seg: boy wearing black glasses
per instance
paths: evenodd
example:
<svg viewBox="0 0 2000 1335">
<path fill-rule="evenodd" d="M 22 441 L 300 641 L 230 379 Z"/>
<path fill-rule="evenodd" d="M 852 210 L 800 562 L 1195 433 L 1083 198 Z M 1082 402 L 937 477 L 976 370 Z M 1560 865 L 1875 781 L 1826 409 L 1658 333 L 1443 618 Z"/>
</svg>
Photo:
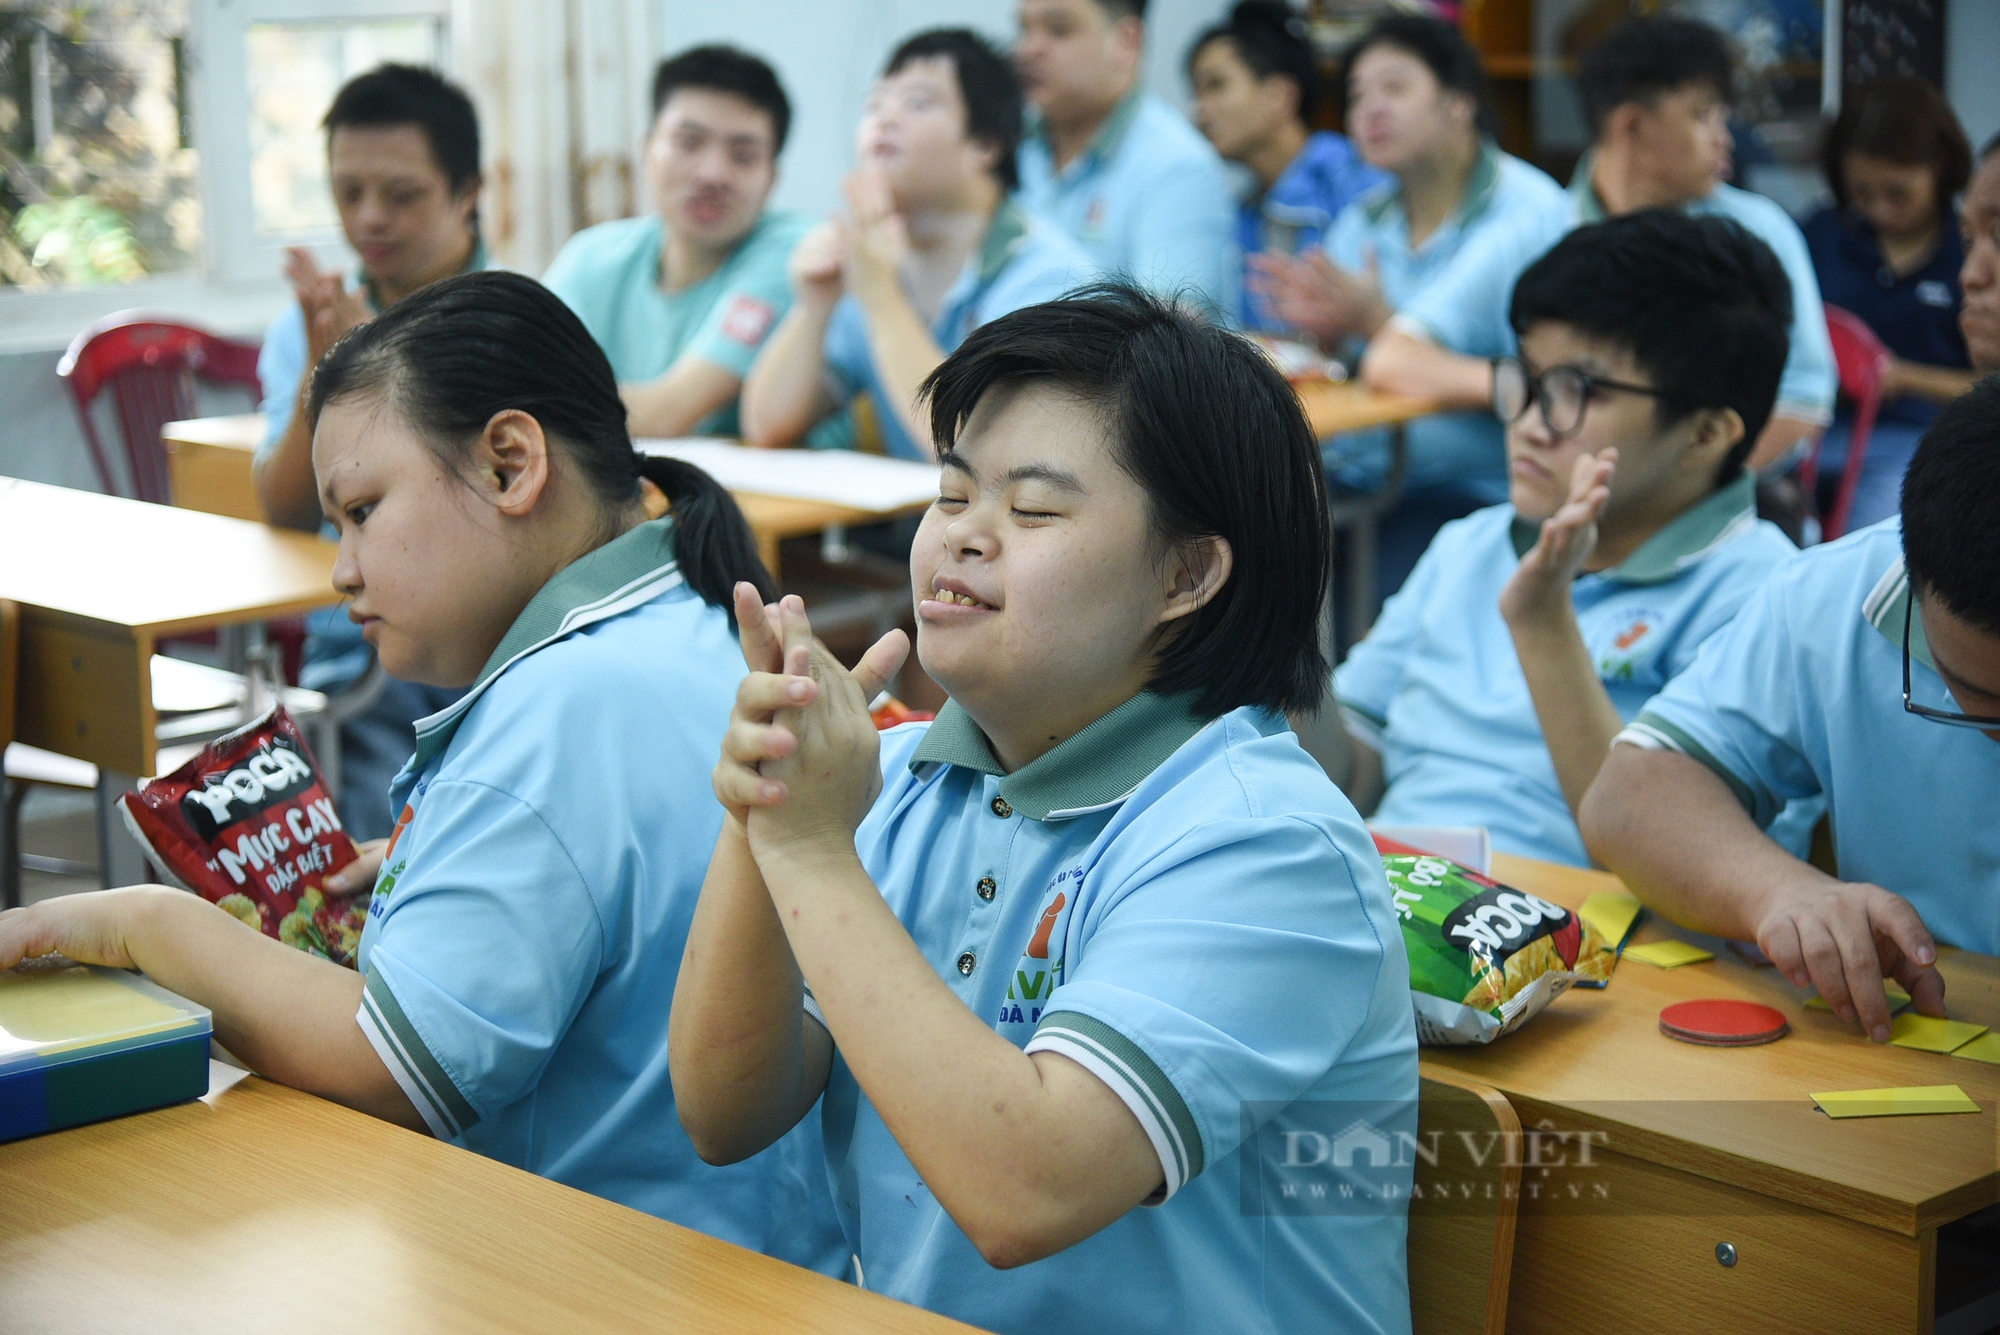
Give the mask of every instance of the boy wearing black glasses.
<svg viewBox="0 0 2000 1335">
<path fill-rule="evenodd" d="M 1796 984 L 1813 984 L 1834 1009 L 1882 1042 L 1892 1035 L 1882 978 L 1901 982 L 1922 1014 L 1943 1015 L 1943 983 L 1934 966 L 1938 941 L 1991 955 L 2000 949 L 2000 548 L 2000 378 L 1990 377 L 1941 412 L 1918 447 L 1904 482 L 1900 515 L 1803 555 L 1763 585 L 1734 623 L 1621 734 L 1583 808 L 1582 822 L 1591 850 L 1664 916 L 1700 930 L 1755 941 Z M 1790 857 L 1758 831 L 1780 803 L 1823 794 L 1832 826 L 1838 878 Z"/>
<path fill-rule="evenodd" d="M 1495 363 L 1500 414 L 1507 430 L 1510 500 L 1444 527 L 1370 633 L 1334 676 L 1340 709 L 1300 723 L 1301 739 L 1363 810 L 1396 826 L 1486 826 L 1500 850 L 1583 866 L 1588 858 L 1573 815 L 1619 731 L 1793 550 L 1775 527 L 1757 520 L 1745 457 L 1772 410 L 1787 351 L 1790 285 L 1771 250 L 1732 221 L 1653 209 L 1575 230 L 1522 274 L 1509 312 L 1522 355 Z M 1810 812 L 1788 812 L 1786 837 L 1802 846 L 1810 830 Z"/>
</svg>

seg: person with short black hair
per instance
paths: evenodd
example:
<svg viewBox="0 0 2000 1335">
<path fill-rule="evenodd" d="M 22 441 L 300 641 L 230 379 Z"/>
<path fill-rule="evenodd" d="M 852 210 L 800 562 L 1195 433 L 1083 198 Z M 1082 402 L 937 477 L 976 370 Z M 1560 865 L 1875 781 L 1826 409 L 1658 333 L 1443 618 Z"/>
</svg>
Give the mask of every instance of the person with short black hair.
<svg viewBox="0 0 2000 1335">
<path fill-rule="evenodd" d="M 646 215 L 599 224 L 571 236 L 546 272 L 543 281 L 573 308 L 606 351 L 623 386 L 636 436 L 738 435 L 737 401 L 742 383 L 764 342 L 791 304 L 786 262 L 809 226 L 800 215 L 766 209 L 791 119 L 790 103 L 768 63 L 726 45 L 692 47 L 660 63 L 653 84 L 654 122 L 644 145 L 645 172 L 654 207 Z"/>
<path fill-rule="evenodd" d="M 1022 131 L 1020 86 L 1004 55 L 969 28 L 922 31 L 899 44 L 870 94 L 857 134 L 860 165 L 845 183 L 846 207 L 806 237 L 790 258 L 790 279 L 796 300 L 745 378 L 742 428 L 750 445 L 792 446 L 859 394 L 869 394 L 886 453 L 908 459 L 934 458 L 934 448 L 915 404 L 918 386 L 974 329 L 1008 311 L 1049 299 L 1096 274 L 1092 261 L 1059 228 L 1029 215 L 1016 200 L 1016 152 Z"/>
<path fill-rule="evenodd" d="M 354 286 L 340 274 L 322 272 L 305 249 L 290 250 L 286 269 L 298 296 L 268 328 L 258 360 L 264 433 L 252 466 L 256 489 L 270 522 L 313 532 L 325 524 L 312 471 L 311 434 L 301 409 L 312 368 L 341 336 L 434 281 L 490 264 L 478 231 L 477 207 L 481 189 L 479 128 L 468 95 L 433 70 L 387 63 L 352 79 L 340 89 L 325 117 L 330 186 L 346 240 L 361 259 Z M 339 812 L 349 833 L 364 842 L 390 833 L 389 782 L 414 747 L 413 722 L 449 706 L 456 691 L 391 680 L 367 709 L 343 722 Z M 373 652 L 340 606 L 310 615 L 301 685 L 336 693 L 364 680 L 374 661 Z"/>
<path fill-rule="evenodd" d="M 1363 1118 L 1383 1136 L 1415 1132 L 1416 1050 L 1405 954 L 1378 856 L 1358 816 L 1299 747 L 1280 711 L 1315 709 L 1325 693 L 1319 618 L 1330 574 L 1330 530 L 1318 452 L 1295 395 L 1261 351 L 1177 306 L 1120 283 L 1011 313 L 976 330 L 925 383 L 931 432 L 943 448 L 940 488 L 909 557 L 920 661 L 950 697 L 935 721 L 876 733 L 867 704 L 909 649 L 892 631 L 850 673 L 813 645 L 803 604 L 739 592 L 737 612 L 751 674 L 740 691 L 714 781 L 727 809 L 674 1001 L 668 1048 L 683 1124 L 712 1163 L 754 1154 L 819 1107 L 838 1204 L 866 1287 L 1010 1335 L 1046 1330 L 1051 1314 L 1083 1330 L 1181 1332 L 1199 1310 L 1262 1330 L 1409 1331 L 1405 1230 L 1410 1166 L 1326 1163 L 1326 1190 L 1353 1207 L 1246 1215 L 1243 1192 L 1264 1148 L 1317 1128 L 1334 1138 Z"/>
<path fill-rule="evenodd" d="M 1733 50 L 1723 33 L 1691 18 L 1656 16 L 1624 20 L 1585 53 L 1577 76 L 1594 141 L 1569 183 L 1569 215 L 1552 229 L 1538 219 L 1531 228 L 1495 230 L 1467 248 L 1369 347 L 1362 374 L 1373 388 L 1427 397 L 1457 407 L 1488 407 L 1494 401 L 1491 357 L 1466 355 L 1455 350 L 1508 339 L 1509 294 L 1518 275 L 1569 227 L 1656 206 L 1733 219 L 1772 249 L 1791 283 L 1793 312 L 1787 362 L 1775 409 L 1751 452 L 1749 466 L 1762 471 L 1793 457 L 1831 420 L 1837 377 L 1812 260 L 1796 223 L 1772 200 L 1725 184 L 1733 152 L 1727 122 L 1734 89 Z"/>
<path fill-rule="evenodd" d="M 1392 177 L 1345 208 L 1318 248 L 1294 258 L 1273 252 L 1249 257 L 1252 282 L 1281 321 L 1327 350 L 1355 362 L 1431 284 L 1448 278 L 1461 254 L 1491 234 L 1559 234 L 1569 209 L 1561 188 L 1540 169 L 1499 149 L 1481 56 L 1454 24 L 1424 15 L 1388 15 L 1376 21 L 1346 53 L 1342 72 L 1349 130 L 1366 159 Z M 1505 433 L 1484 407 L 1425 416 L 1403 429 L 1408 452 L 1400 498 L 1378 525 L 1374 606 L 1398 589 L 1441 525 L 1504 499 L 1507 494 Z M 1392 469 L 1389 431 L 1377 430 L 1336 436 L 1325 447 L 1337 487 L 1346 492 L 1378 493 Z M 1512 352 L 1511 330 L 1476 333 L 1453 349 L 1466 356 L 1490 357 Z"/>
<path fill-rule="evenodd" d="M 1238 201 L 1237 243 L 1244 259 L 1271 249 L 1287 255 L 1311 252 L 1348 202 L 1382 182 L 1386 175 L 1363 160 L 1345 134 L 1313 129 L 1320 84 L 1317 55 L 1305 34 L 1303 18 L 1280 0 L 1240 0 L 1225 19 L 1199 34 L 1187 54 L 1187 73 L 1194 92 L 1193 121 L 1225 160 L 1246 167 L 1253 177 L 1250 188 Z M 1290 328 L 1271 311 L 1262 295 L 1245 282 L 1236 317 L 1243 328 L 1269 334 L 1290 334 Z"/>
<path fill-rule="evenodd" d="M 1982 372 L 2000 371 L 2000 135 L 1996 135 L 1982 150 L 1975 171 L 1960 203 L 1959 224 L 1966 257 L 1959 276 L 1963 299 L 1959 318 L 1972 366 Z"/>
<path fill-rule="evenodd" d="M 1023 204 L 1062 226 L 1105 273 L 1123 275 L 1161 295 L 1192 298 L 1223 319 L 1235 318 L 1240 261 L 1235 252 L 1231 188 L 1221 159 L 1181 112 L 1143 87 L 1146 0 L 1021 0 L 1015 57 L 1034 117 L 1019 152 Z"/>
<path fill-rule="evenodd" d="M 1513 290 L 1510 317 L 1522 350 L 1495 370 L 1510 462 L 1511 501 L 1445 526 L 1383 615 L 1334 676 L 1342 712 L 1300 729 L 1337 781 L 1381 823 L 1399 826 L 1485 826 L 1505 851 L 1578 866 L 1589 863 L 1574 816 L 1616 733 L 1654 693 L 1694 661 L 1698 651 L 1793 548 L 1775 526 L 1755 518 L 1754 480 L 1743 464 L 1776 399 L 1790 317 L 1790 284 L 1771 250 L 1730 220 L 1648 210 L 1575 230 L 1526 270 Z M 1813 813 L 1792 817 L 1802 840 Z"/>
<path fill-rule="evenodd" d="M 1962 298 L 1958 276 L 1967 256 L 1953 216 L 1955 200 L 1971 178 L 1972 154 L 1951 107 L 1930 83 L 1910 76 L 1850 84 L 1822 145 L 1821 161 L 1835 202 L 1803 226 L 1824 301 L 1862 319 L 1892 354 L 1847 521 L 1850 528 L 1866 527 L 1894 513 L 1901 479 L 1918 440 L 1941 404 L 1964 392 L 1975 380 L 1958 317 Z M 1822 442 L 1818 465 L 1820 512 L 1825 513 L 1845 464 L 1854 421 L 1852 406 L 1839 409 Z"/>
<path fill-rule="evenodd" d="M 1944 1016 L 1944 983 L 1934 966 L 1939 943 L 1989 955 L 2000 953 L 2000 822 L 1994 821 L 1994 795 L 2000 792 L 2000 436 L 2000 377 L 1989 377 L 1941 410 L 1916 450 L 1903 483 L 1901 515 L 1798 555 L 1757 593 L 1691 669 L 1651 701 L 1618 740 L 1583 805 L 1582 824 L 1591 852 L 1662 916 L 1700 931 L 1757 943 L 1793 984 L 1814 986 L 1834 1010 L 1880 1042 L 1892 1037 L 1883 979 L 1898 981 L 1921 1014 Z M 1782 804 L 1821 795 L 1826 800 L 1835 873 L 1792 857 L 1761 832 Z"/>
</svg>

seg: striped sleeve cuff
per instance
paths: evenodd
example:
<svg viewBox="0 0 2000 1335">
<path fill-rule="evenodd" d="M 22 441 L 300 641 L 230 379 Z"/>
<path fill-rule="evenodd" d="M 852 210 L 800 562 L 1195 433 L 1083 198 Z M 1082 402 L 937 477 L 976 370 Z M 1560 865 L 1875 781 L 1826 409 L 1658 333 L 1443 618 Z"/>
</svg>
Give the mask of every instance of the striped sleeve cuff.
<svg viewBox="0 0 2000 1335">
<path fill-rule="evenodd" d="M 1052 1051 L 1073 1060 L 1100 1079 L 1126 1104 L 1145 1130 L 1163 1169 L 1163 1188 L 1144 1204 L 1159 1205 L 1204 1170 L 1205 1162 L 1201 1138 L 1188 1105 L 1154 1061 L 1132 1041 L 1099 1020 L 1074 1012 L 1051 1012 L 1045 1015 L 1025 1048 L 1025 1052 Z"/>
<path fill-rule="evenodd" d="M 437 1138 L 454 1139 L 479 1122 L 480 1116 L 458 1089 L 423 1041 L 381 974 L 371 968 L 367 976 L 362 1004 L 355 1020 L 387 1069 Z"/>
<path fill-rule="evenodd" d="M 1660 715 L 1643 710 L 1637 718 L 1613 738 L 1613 745 L 1623 744 L 1651 750 L 1672 750 L 1696 760 L 1721 778 L 1739 802 L 1754 818 L 1758 810 L 1756 795 L 1746 783 L 1689 734 Z"/>
<path fill-rule="evenodd" d="M 1423 342 L 1442 345 L 1443 341 L 1438 334 L 1429 324 L 1418 317 L 1406 311 L 1399 311 L 1391 317 L 1384 327 L 1384 331 L 1395 331 L 1404 333 Z"/>
</svg>

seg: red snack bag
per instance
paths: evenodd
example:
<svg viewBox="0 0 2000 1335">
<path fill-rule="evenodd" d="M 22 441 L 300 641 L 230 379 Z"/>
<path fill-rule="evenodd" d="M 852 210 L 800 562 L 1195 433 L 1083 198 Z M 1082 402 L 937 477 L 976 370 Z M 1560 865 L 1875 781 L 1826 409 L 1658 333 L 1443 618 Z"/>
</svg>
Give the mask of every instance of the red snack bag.
<svg viewBox="0 0 2000 1335">
<path fill-rule="evenodd" d="M 899 700 L 885 692 L 877 700 L 871 709 L 871 717 L 878 730 L 886 730 L 908 722 L 929 721 L 935 718 L 935 714 L 929 711 L 914 710 Z"/>
<path fill-rule="evenodd" d="M 368 896 L 328 902 L 321 888 L 324 876 L 354 861 L 359 851 L 343 830 L 302 734 L 281 705 L 212 743 L 174 773 L 143 781 L 137 791 L 120 796 L 120 810 L 127 826 L 169 878 L 281 942 L 351 967 L 366 916 Z"/>
</svg>

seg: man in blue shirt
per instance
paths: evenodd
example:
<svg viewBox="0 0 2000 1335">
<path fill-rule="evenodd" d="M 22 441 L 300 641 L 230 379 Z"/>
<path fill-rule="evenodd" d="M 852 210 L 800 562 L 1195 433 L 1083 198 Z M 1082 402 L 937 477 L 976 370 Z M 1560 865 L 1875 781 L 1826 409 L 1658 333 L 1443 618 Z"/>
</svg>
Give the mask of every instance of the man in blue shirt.
<svg viewBox="0 0 2000 1335">
<path fill-rule="evenodd" d="M 1058 229 L 1025 213 L 1012 197 L 1021 124 L 1019 85 L 1006 58 L 970 29 L 940 29 L 917 34 L 897 48 L 870 97 L 859 131 L 860 166 L 846 184 L 848 211 L 829 220 L 800 244 L 790 265 L 796 303 L 770 339 L 745 380 L 743 434 L 753 446 L 791 446 L 860 392 L 871 395 L 887 454 L 918 461 L 935 457 L 927 425 L 916 416 L 915 395 L 924 378 L 974 329 L 1001 314 L 1059 296 L 1097 272 L 1089 257 Z"/>
<path fill-rule="evenodd" d="M 2000 381 L 1989 379 L 1944 409 L 1920 444 L 1906 476 L 1900 517 L 1799 555 L 1761 589 L 1724 633 L 1621 734 L 1583 808 L 1582 827 L 1591 850 L 1661 914 L 1695 929 L 1756 942 L 1795 984 L 1813 984 L 1831 1005 L 1882 1042 L 1892 1032 L 1881 979 L 1896 978 L 1925 1014 L 1943 1015 L 1943 983 L 1934 966 L 1938 942 L 1988 954 L 2000 953 L 2000 826 L 1993 807 L 2000 788 L 2000 532 L 1992 508 L 2000 489 Z M 1787 855 L 1760 832 L 1780 804 L 1811 794 L 1827 799 L 1837 873 L 1830 874 Z"/>
<path fill-rule="evenodd" d="M 645 169 L 655 208 L 648 215 L 600 224 L 570 237 L 543 279 L 576 312 L 606 352 L 623 388 L 634 436 L 737 435 L 736 399 L 757 352 L 791 302 L 785 266 L 807 227 L 798 215 L 764 211 L 790 122 L 790 102 L 765 61 L 725 46 L 703 46 L 683 52 L 659 65 L 653 91 L 655 121 L 645 146 Z"/>
<path fill-rule="evenodd" d="M 1752 450 L 1747 465 L 1757 471 L 1783 458 L 1830 422 L 1837 381 L 1816 279 L 1800 230 L 1776 203 L 1722 183 L 1731 159 L 1726 116 L 1734 81 L 1728 39 L 1707 25 L 1681 18 L 1645 18 L 1623 22 L 1586 55 L 1578 78 L 1594 133 L 1594 147 L 1578 165 L 1570 187 L 1570 216 L 1555 228 L 1538 218 L 1519 230 L 1496 230 L 1461 251 L 1450 270 L 1398 313 L 1369 349 L 1362 375 L 1375 388 L 1433 398 L 1451 407 L 1484 407 L 1493 401 L 1493 365 L 1477 348 L 1504 338 L 1509 294 L 1519 273 L 1554 241 L 1565 227 L 1656 206 L 1731 218 L 1769 246 L 1783 265 L 1792 287 L 1790 350 L 1775 409 Z"/>
<path fill-rule="evenodd" d="M 1573 815 L 1621 725 L 1681 670 L 1793 548 L 1776 528 L 1755 518 L 1753 481 L 1742 462 L 1775 397 L 1789 317 L 1786 277 L 1770 250 L 1730 222 L 1654 210 L 1576 230 L 1527 270 L 1513 291 L 1511 316 L 1523 351 L 1498 369 L 1513 501 L 1447 525 L 1334 678 L 1342 710 L 1298 726 L 1337 781 L 1387 825 L 1484 825 L 1501 850 L 1579 866 L 1589 864 Z"/>
<path fill-rule="evenodd" d="M 1141 88 L 1145 0 L 1022 0 L 1016 60 L 1037 120 L 1018 152 L 1022 199 L 1028 210 L 1058 222 L 1106 273 L 1121 274 L 1162 295 L 1193 294 L 1225 319 L 1236 313 L 1239 271 L 1232 192 L 1219 157 L 1182 114 Z"/>
<path fill-rule="evenodd" d="M 477 230 L 480 149 L 476 114 L 466 94 L 429 70 L 386 64 L 353 79 L 340 90 L 326 116 L 330 182 L 345 238 L 362 261 L 358 284 L 351 290 L 342 275 L 321 273 L 305 251 L 293 251 L 287 267 L 299 297 L 278 316 L 266 334 L 258 362 L 265 430 L 253 467 L 259 498 L 271 523 L 316 532 L 324 523 L 311 460 L 312 435 L 299 409 L 311 369 L 342 334 L 429 283 L 488 264 Z M 359 841 L 389 834 L 388 784 L 414 745 L 412 722 L 449 705 L 458 692 L 391 680 L 367 710 L 342 723 L 342 781 L 338 803 L 344 826 Z M 308 617 L 309 635 L 301 685 L 337 692 L 362 679 L 375 659 L 343 606 Z"/>
</svg>

